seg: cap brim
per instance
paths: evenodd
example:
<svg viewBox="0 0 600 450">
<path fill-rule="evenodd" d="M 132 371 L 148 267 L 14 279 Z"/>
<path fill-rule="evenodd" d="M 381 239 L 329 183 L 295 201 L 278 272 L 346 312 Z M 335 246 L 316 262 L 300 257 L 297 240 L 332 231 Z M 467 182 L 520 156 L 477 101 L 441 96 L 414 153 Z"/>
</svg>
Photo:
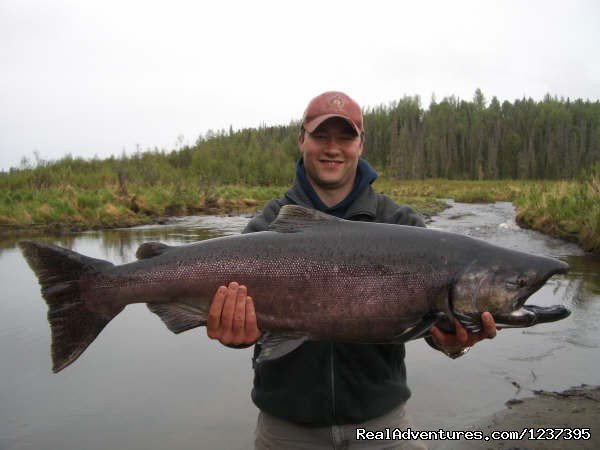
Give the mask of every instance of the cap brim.
<svg viewBox="0 0 600 450">
<path fill-rule="evenodd" d="M 305 122 L 303 126 L 305 130 L 311 133 L 320 125 L 325 121 L 330 118 L 339 117 L 345 120 L 349 123 L 360 137 L 361 131 L 349 117 L 343 115 L 337 114 L 328 114 L 319 116 L 308 122 Z"/>
</svg>

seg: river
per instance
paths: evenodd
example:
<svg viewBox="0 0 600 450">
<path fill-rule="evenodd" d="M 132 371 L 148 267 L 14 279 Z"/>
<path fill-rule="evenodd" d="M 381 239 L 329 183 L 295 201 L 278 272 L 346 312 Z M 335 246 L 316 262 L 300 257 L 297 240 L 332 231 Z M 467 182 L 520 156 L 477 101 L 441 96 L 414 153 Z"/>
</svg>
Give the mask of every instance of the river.
<svg viewBox="0 0 600 450">
<path fill-rule="evenodd" d="M 250 449 L 257 412 L 249 397 L 251 385 L 251 349 L 232 350 L 208 339 L 202 328 L 175 336 L 143 305 L 131 305 L 112 321 L 78 361 L 57 375 L 51 373 L 49 328 L 46 319 L 46 308 L 34 276 L 15 246 L 14 239 L 0 242 L 0 275 L 2 290 L 0 305 L 0 353 L 2 364 L 0 383 L 0 449 L 72 450 L 118 449 Z M 562 389 L 583 383 L 600 385 L 600 360 L 597 356 L 600 343 L 600 257 L 585 254 L 577 246 L 517 227 L 514 221 L 514 209 L 510 203 L 471 205 L 452 203 L 452 207 L 435 217 L 428 226 L 469 235 L 507 247 L 567 260 L 572 269 L 568 276 L 553 277 L 529 302 L 536 305 L 564 304 L 573 311 L 569 319 L 528 329 L 501 330 L 496 339 L 478 344 L 464 357 L 452 361 L 420 340 L 407 344 L 408 381 L 413 394 L 408 407 L 420 429 L 464 429 L 466 425 L 503 408 L 507 399 L 530 396 L 533 389 Z M 74 234 L 60 237 L 38 237 L 93 257 L 106 259 L 116 264 L 132 261 L 139 243 L 155 239 L 173 245 L 240 232 L 249 218 L 206 216 L 177 219 L 173 224 Z"/>
</svg>

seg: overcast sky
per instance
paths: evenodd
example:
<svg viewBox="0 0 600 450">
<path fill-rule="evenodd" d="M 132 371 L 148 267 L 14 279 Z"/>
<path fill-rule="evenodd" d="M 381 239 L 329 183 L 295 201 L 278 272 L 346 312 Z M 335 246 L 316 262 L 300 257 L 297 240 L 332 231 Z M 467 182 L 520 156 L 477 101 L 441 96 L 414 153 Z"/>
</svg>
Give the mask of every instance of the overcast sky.
<svg viewBox="0 0 600 450">
<path fill-rule="evenodd" d="M 510 101 L 526 96 L 539 100 L 547 93 L 571 98 L 600 99 L 600 1 L 324 1 L 190 1 L 0 0 L 0 171 L 19 164 L 23 156 L 33 160 L 35 151 L 44 160 L 57 159 L 68 153 L 81 157 L 106 156 L 148 148 L 173 149 L 180 134 L 189 145 L 209 129 L 254 127 L 263 124 L 285 124 L 300 117 L 309 99 L 326 90 L 344 90 L 365 107 L 388 102 L 406 95 L 420 95 L 426 108 L 434 92 L 438 100 L 450 95 L 471 99 L 479 86 L 488 100 L 493 96 Z"/>
</svg>

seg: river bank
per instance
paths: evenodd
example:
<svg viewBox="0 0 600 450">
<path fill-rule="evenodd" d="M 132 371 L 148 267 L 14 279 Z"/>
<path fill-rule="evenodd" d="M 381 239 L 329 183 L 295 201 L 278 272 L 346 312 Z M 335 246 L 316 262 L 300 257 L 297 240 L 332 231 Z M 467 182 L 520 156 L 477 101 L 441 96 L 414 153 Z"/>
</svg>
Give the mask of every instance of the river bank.
<svg viewBox="0 0 600 450">
<path fill-rule="evenodd" d="M 201 188 L 183 183 L 149 186 L 116 184 L 95 189 L 66 185 L 38 189 L 18 188 L 0 191 L 0 236 L 25 236 L 42 232 L 56 235 L 79 231 L 130 227 L 139 225 L 168 223 L 169 218 L 193 215 L 255 213 L 270 199 L 283 196 L 287 186 L 260 186 L 226 185 Z M 578 243 L 586 251 L 600 253 L 600 174 L 592 174 L 588 179 L 577 181 L 544 181 L 498 180 L 477 181 L 432 179 L 426 180 L 399 180 L 383 177 L 374 183 L 375 190 L 387 194 L 400 204 L 408 204 L 427 217 L 437 214 L 448 207 L 444 199 L 451 198 L 458 202 L 475 203 L 489 203 L 497 201 L 509 201 L 515 204 L 517 211 L 517 222 L 521 227 L 534 229 L 549 235 Z"/>
<path fill-rule="evenodd" d="M 130 187 L 125 193 L 116 186 L 93 191 L 70 186 L 40 190 L 27 190 L 5 193 L 4 202 L 0 202 L 0 236 L 24 236 L 41 233 L 56 235 L 82 231 L 122 228 L 151 224 L 167 224 L 177 217 L 197 215 L 229 215 L 254 214 L 270 199 L 284 196 L 287 186 L 271 187 L 233 185 L 219 186 L 200 190 L 192 186 L 170 186 Z M 399 203 L 408 204 L 427 217 L 438 213 L 447 207 L 445 201 L 423 195 L 398 195 L 392 191 L 391 196 Z M 382 187 L 389 188 L 389 182 Z M 381 185 L 377 191 L 383 191 Z"/>
<path fill-rule="evenodd" d="M 0 249 L 0 274 L 5 275 L 0 314 L 8 319 L 0 323 L 0 350 L 7 364 L 0 384 L 4 408 L 0 408 L 0 449 L 74 449 L 103 450 L 108 448 L 193 450 L 200 446 L 217 450 L 249 447 L 252 441 L 258 411 L 249 397 L 252 386 L 251 349 L 232 350 L 206 338 L 204 329 L 173 335 L 143 304 L 129 306 L 101 334 L 78 362 L 56 376 L 51 374 L 50 341 L 46 305 L 40 295 L 39 285 L 14 242 Z M 500 330 L 496 339 L 483 341 L 462 358 L 453 360 L 432 349 L 423 339 L 407 343 L 407 378 L 413 394 L 406 407 L 422 430 L 465 430 L 466 426 L 503 409 L 506 400 L 532 395 L 533 390 L 561 391 L 578 384 L 600 385 L 597 351 L 600 345 L 597 325 L 600 321 L 600 259 L 580 252 L 575 245 L 515 226 L 513 206 L 507 202 L 488 204 L 454 204 L 433 218 L 432 227 L 468 235 L 507 247 L 541 255 L 565 258 L 572 268 L 569 274 L 551 279 L 530 301 L 542 306 L 562 303 L 572 311 L 570 318 L 529 329 Z M 248 221 L 245 217 L 197 216 L 174 220 L 172 224 L 73 234 L 60 237 L 40 236 L 43 240 L 116 264 L 134 262 L 136 250 L 142 242 L 159 241 L 169 245 L 182 245 L 208 238 L 240 233 Z M 173 384 L 173 370 L 177 371 L 177 382 Z"/>
<path fill-rule="evenodd" d="M 521 433 L 527 428 L 522 439 L 510 439 L 491 441 L 457 441 L 441 442 L 430 447 L 438 450 L 449 449 L 481 450 L 494 449 L 596 449 L 600 448 L 600 386 L 583 385 L 562 391 L 535 390 L 532 397 L 506 401 L 506 409 L 473 424 L 466 429 L 473 431 L 482 431 L 484 436 L 492 436 L 493 432 L 515 431 Z"/>
</svg>

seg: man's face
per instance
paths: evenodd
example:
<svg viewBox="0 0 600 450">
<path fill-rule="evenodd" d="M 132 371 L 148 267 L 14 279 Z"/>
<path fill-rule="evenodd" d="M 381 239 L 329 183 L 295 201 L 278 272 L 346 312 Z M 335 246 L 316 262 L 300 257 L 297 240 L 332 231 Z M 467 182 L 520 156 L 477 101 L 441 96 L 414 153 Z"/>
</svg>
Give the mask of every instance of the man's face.
<svg viewBox="0 0 600 450">
<path fill-rule="evenodd" d="M 311 133 L 305 132 L 300 135 L 298 142 L 300 151 L 302 154 L 307 176 L 310 182 L 322 189 L 332 190 L 341 189 L 350 186 L 354 183 L 358 162 L 363 150 L 363 139 L 357 135 L 353 127 L 344 119 L 339 117 L 334 117 L 325 121 Z"/>
</svg>

